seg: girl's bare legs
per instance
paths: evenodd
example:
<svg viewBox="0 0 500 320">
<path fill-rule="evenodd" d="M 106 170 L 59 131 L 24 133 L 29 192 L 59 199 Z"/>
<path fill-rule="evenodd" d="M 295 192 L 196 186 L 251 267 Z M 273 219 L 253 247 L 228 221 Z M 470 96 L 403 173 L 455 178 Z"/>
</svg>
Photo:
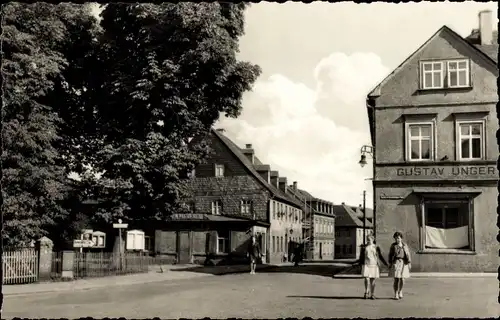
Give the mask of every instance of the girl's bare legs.
<svg viewBox="0 0 500 320">
<path fill-rule="evenodd" d="M 402 277 L 400 280 L 399 278 L 398 290 L 400 299 L 401 298 L 403 297 L 402 291 L 404 283 L 404 279 Z"/>
<path fill-rule="evenodd" d="M 372 298 L 374 298 L 375 290 L 375 283 L 376 279 L 375 278 L 371 278 L 370 281 L 370 285 L 371 291 L 370 289 L 371 297 Z"/>
<path fill-rule="evenodd" d="M 393 287 L 395 295 L 395 298 L 398 299 L 399 297 L 399 280 L 398 278 L 394 278 L 394 282 Z"/>
<path fill-rule="evenodd" d="M 369 294 L 369 278 L 364 278 L 365 292 L 365 296 L 363 297 L 367 298 Z"/>
</svg>

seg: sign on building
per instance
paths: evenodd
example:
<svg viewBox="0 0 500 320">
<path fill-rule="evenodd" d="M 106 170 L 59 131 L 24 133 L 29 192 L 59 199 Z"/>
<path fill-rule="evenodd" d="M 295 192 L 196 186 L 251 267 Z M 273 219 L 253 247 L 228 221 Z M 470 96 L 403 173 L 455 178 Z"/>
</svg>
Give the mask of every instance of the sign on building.
<svg viewBox="0 0 500 320">
<path fill-rule="evenodd" d="M 139 230 L 131 230 L 127 232 L 126 245 L 126 249 L 129 250 L 139 250 L 144 251 L 145 249 L 145 234 L 143 231 Z"/>
</svg>

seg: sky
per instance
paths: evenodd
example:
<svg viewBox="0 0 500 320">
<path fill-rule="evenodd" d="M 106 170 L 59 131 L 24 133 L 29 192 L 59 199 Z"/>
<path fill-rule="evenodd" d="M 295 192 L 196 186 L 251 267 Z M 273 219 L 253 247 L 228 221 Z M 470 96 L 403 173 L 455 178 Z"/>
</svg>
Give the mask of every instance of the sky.
<svg viewBox="0 0 500 320">
<path fill-rule="evenodd" d="M 306 190 L 316 197 L 339 204 L 343 202 L 355 206 L 362 203 L 363 190 L 367 190 L 366 207 L 373 207 L 372 176 L 372 161 L 362 169 L 359 165 L 360 147 L 371 144 L 365 102 L 367 93 L 440 28 L 446 25 L 464 37 L 478 26 L 478 11 L 488 9 L 493 11 L 493 22 L 497 24 L 497 6 L 495 2 L 481 3 L 470 2 L 444 2 L 434 3 L 428 2 L 399 4 L 381 3 L 366 4 L 314 2 L 309 4 L 292 2 L 281 4 L 263 2 L 251 5 L 246 12 L 245 34 L 240 40 L 239 58 L 259 65 L 263 72 L 250 91 L 244 94 L 242 115 L 236 119 L 222 117 L 214 127 L 226 129 L 225 134 L 241 147 L 252 144 L 258 158 L 292 182 L 297 181 L 299 188 Z"/>
<path fill-rule="evenodd" d="M 367 191 L 366 206 L 373 207 L 372 177 L 371 158 L 363 169 L 358 164 L 361 146 L 371 144 L 365 102 L 367 93 L 440 28 L 446 25 L 464 37 L 478 26 L 478 11 L 491 9 L 496 30 L 497 6 L 494 2 L 486 3 L 465 2 L 415 3 L 400 4 L 378 3 L 367 4 L 314 2 L 310 4 L 288 2 L 283 4 L 261 2 L 250 7 L 246 13 L 246 33 L 240 40 L 239 59 L 260 65 L 263 71 L 252 90 L 244 94 L 242 115 L 236 119 L 221 118 L 215 126 L 226 129 L 226 135 L 241 147 L 248 143 L 252 144 L 258 158 L 291 182 L 297 181 L 299 188 L 306 190 L 316 197 L 339 204 L 343 202 L 356 206 L 362 203 L 363 190 Z"/>
</svg>

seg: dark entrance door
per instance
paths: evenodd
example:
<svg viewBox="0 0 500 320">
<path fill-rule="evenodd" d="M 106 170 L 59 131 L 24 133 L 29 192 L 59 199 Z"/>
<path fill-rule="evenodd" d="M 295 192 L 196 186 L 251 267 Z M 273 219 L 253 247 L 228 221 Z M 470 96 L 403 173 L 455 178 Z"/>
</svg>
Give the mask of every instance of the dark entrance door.
<svg viewBox="0 0 500 320">
<path fill-rule="evenodd" d="M 181 264 L 191 263 L 190 240 L 190 236 L 189 231 L 179 231 L 178 234 L 178 239 L 179 243 L 178 248 L 178 263 Z"/>
</svg>

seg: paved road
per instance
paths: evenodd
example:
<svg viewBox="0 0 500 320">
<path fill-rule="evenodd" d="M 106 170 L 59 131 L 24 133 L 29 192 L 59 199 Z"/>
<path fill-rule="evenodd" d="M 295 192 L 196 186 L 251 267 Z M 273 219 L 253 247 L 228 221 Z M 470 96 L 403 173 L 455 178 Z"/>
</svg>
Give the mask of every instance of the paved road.
<svg viewBox="0 0 500 320">
<path fill-rule="evenodd" d="M 62 293 L 42 293 L 19 296 L 6 296 L 3 316 L 8 319 L 15 317 L 32 318 L 124 317 L 129 318 L 200 318 L 204 317 L 219 318 L 254 318 L 307 317 L 319 318 L 342 317 L 368 317 L 372 318 L 391 317 L 495 317 L 500 315 L 500 308 L 497 302 L 498 291 L 496 278 L 414 278 L 409 280 L 406 287 L 404 299 L 399 301 L 392 300 L 391 279 L 385 278 L 379 279 L 377 291 L 378 300 L 361 300 L 363 285 L 361 279 L 334 279 L 324 276 L 305 273 L 289 273 L 269 270 L 255 275 L 244 274 L 204 277 L 186 280 L 175 280 L 153 283 L 82 290 Z"/>
</svg>

